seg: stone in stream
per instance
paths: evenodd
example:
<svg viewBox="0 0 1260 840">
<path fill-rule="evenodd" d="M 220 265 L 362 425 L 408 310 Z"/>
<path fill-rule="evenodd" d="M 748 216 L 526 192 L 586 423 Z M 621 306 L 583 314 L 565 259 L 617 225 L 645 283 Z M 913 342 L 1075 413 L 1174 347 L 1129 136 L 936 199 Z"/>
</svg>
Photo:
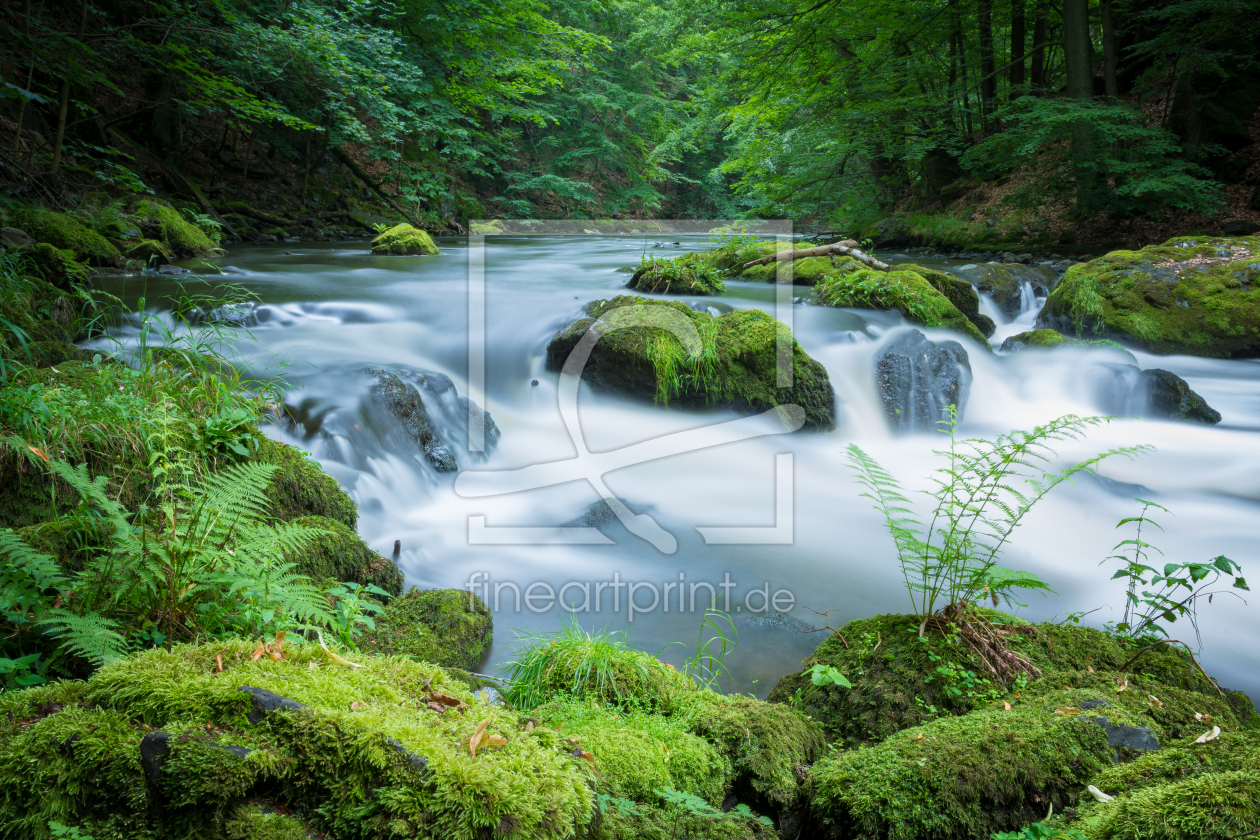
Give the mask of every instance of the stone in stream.
<svg viewBox="0 0 1260 840">
<path fill-rule="evenodd" d="M 972 379 L 968 356 L 961 344 L 951 340 L 931 342 L 918 330 L 909 330 L 896 337 L 875 356 L 876 387 L 884 407 L 889 424 L 895 431 L 930 431 L 938 429 L 940 422 L 949 420 L 949 406 L 956 406 L 958 419 L 962 419 Z"/>
<path fill-rule="evenodd" d="M 972 264 L 949 268 L 950 273 L 971 283 L 981 292 L 989 294 L 1007 319 L 1014 319 L 1022 311 L 1023 283 L 1029 283 L 1035 292 L 1046 294 L 1054 287 L 1059 273 L 1049 266 L 1014 263 L 1001 264 L 989 262 Z"/>
<path fill-rule="evenodd" d="M 804 412 L 804 429 L 829 429 L 835 426 L 835 395 L 825 368 L 806 354 L 784 325 L 760 310 L 736 310 L 716 317 L 707 312 L 696 312 L 680 302 L 623 296 L 589 303 L 582 316 L 561 327 L 547 345 L 547 370 L 560 371 L 581 339 L 603 315 L 603 326 L 620 321 L 625 327 L 603 330 L 582 370 L 582 378 L 594 389 L 680 407 L 697 408 L 708 406 L 729 408 L 741 413 L 758 413 L 782 405 L 797 404 Z M 781 335 L 791 349 L 792 385 L 777 388 L 777 340 Z M 675 337 L 682 331 L 688 346 Z"/>
<path fill-rule="evenodd" d="M 897 264 L 888 272 L 876 271 L 852 262 L 855 266 L 838 274 L 824 278 L 817 288 L 815 299 L 817 303 L 835 307 L 872 309 L 898 312 L 911 323 L 935 329 L 947 329 L 965 335 L 987 350 L 988 346 L 986 339 L 995 329 L 992 320 L 980 314 L 978 296 L 968 283 L 946 274 L 912 264 Z"/>
<path fill-rule="evenodd" d="M 1089 262 L 1072 266 L 1050 295 L 1038 318 L 1038 325 L 1083 338 L 1111 338 L 1131 342 L 1159 354 L 1185 354 L 1217 358 L 1254 358 L 1260 355 L 1260 255 L 1260 237 L 1219 238 L 1213 237 L 1177 237 L 1157 246 L 1149 246 L 1138 251 L 1115 251 Z"/>
<path fill-rule="evenodd" d="M 1206 403 L 1204 399 L 1190 388 L 1184 379 L 1169 371 L 1160 369 L 1142 370 L 1139 376 L 1139 389 L 1145 399 L 1147 416 L 1215 425 L 1221 421 L 1222 415 Z"/>
<path fill-rule="evenodd" d="M 381 233 L 372 240 L 372 253 L 377 254 L 404 255 L 437 255 L 440 251 L 433 242 L 428 233 L 409 224 L 403 223 Z"/>
<path fill-rule="evenodd" d="M 458 468 L 454 455 L 439 439 L 418 390 L 404 382 L 396 375 L 383 369 L 369 369 L 375 379 L 369 390 L 371 395 L 398 419 L 408 434 L 422 451 L 427 461 L 439 472 L 455 472 Z"/>
</svg>

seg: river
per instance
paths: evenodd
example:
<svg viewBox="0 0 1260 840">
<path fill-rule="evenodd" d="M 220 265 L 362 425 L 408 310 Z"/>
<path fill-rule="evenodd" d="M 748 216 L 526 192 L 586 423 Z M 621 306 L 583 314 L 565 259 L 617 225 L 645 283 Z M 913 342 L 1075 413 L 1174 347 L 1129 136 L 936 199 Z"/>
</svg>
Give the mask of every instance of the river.
<svg viewBox="0 0 1260 840">
<path fill-rule="evenodd" d="M 389 557 L 396 539 L 408 585 L 477 589 L 495 609 L 495 643 L 483 670 L 492 672 L 513 656 L 515 631 L 556 629 L 561 614 L 546 593 L 562 590 L 583 628 L 629 630 L 633 644 L 679 666 L 694 650 L 711 584 L 721 606 L 729 606 L 740 636 L 723 688 L 763 696 L 823 639 L 808 629 L 831 623 L 910 607 L 891 539 L 847 467 L 846 448 L 855 442 L 912 489 L 927 489 L 944 438 L 938 434 L 895 436 L 888 431 L 873 383 L 873 358 L 883 343 L 905 326 L 898 315 L 793 304 L 789 314 L 799 344 L 825 366 L 838 396 L 838 426 L 833 432 L 765 435 L 711 446 L 737 415 L 723 411 L 681 411 L 581 390 L 578 401 L 585 448 L 596 454 L 635 445 L 650 458 L 661 436 L 696 429 L 688 451 L 622 466 L 603 476 L 608 488 L 634 512 L 647 514 L 676 540 L 676 551 L 667 554 L 599 512 L 599 496 L 579 468 L 599 474 L 597 457 L 580 462 L 565 483 L 497 495 L 471 494 L 509 485 L 508 470 L 578 455 L 558 408 L 557 375 L 544 370 L 544 350 L 550 336 L 588 302 L 619 294 L 646 244 L 642 236 L 501 237 L 486 238 L 484 352 L 484 404 L 501 434 L 489 453 L 468 452 L 466 415 L 441 377 L 448 377 L 461 398 L 469 393 L 468 246 L 462 239 L 439 240 L 440 256 L 375 257 L 365 241 L 234 247 L 214 262 L 223 272 L 182 278 L 188 291 L 204 291 L 226 280 L 246 287 L 262 301 L 241 353 L 294 386 L 287 403 L 299 423 L 269 427 L 269 434 L 303 448 L 343 483 L 360 507 L 359 532 L 373 548 Z M 1253 577 L 1260 568 L 1260 363 L 1134 353 L 1143 368 L 1161 367 L 1183 376 L 1225 419 L 1216 427 L 1138 419 L 1116 419 L 1059 452 L 1065 462 L 1114 447 L 1150 444 L 1156 451 L 1135 460 L 1109 459 L 1098 473 L 1057 489 L 1029 515 L 1004 556 L 1003 565 L 1039 574 L 1058 594 L 1026 596 L 1018 614 L 1037 621 L 1088 611 L 1087 625 L 1119 620 L 1125 591 L 1108 556 L 1128 532 L 1115 528 L 1119 519 L 1139 513 L 1139 496 L 1169 508 L 1154 540 L 1169 562 L 1231 556 Z M 1098 391 L 1097 352 L 1067 350 L 1001 355 L 970 351 L 974 380 L 959 435 L 989 437 L 1068 414 L 1095 415 L 1110 409 Z M 369 366 L 384 367 L 418 383 L 444 441 L 456 455 L 461 473 L 442 473 L 391 444 L 390 422 L 366 402 Z M 1219 596 L 1200 610 L 1202 663 L 1223 684 L 1260 697 L 1260 658 L 1254 642 L 1258 606 Z M 733 281 L 720 298 L 680 298 L 703 307 L 776 309 L 773 285 Z M 175 281 L 151 276 L 101 282 L 126 300 L 159 300 L 175 291 Z M 1028 298 L 1016 323 L 1007 323 L 988 300 L 983 310 L 1000 323 L 994 341 L 1031 327 L 1039 301 Z M 698 528 L 755 528 L 731 544 L 705 540 Z M 602 539 L 605 544 L 521 544 L 542 540 Z M 1200 647 L 1184 619 L 1173 635 Z"/>
</svg>

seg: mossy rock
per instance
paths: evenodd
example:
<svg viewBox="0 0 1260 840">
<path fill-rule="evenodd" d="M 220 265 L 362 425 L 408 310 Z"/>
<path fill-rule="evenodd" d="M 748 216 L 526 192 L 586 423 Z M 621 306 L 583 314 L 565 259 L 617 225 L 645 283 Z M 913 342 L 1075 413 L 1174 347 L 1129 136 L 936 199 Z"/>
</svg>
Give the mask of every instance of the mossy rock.
<svg viewBox="0 0 1260 840">
<path fill-rule="evenodd" d="M 902 264 L 897 266 L 898 270 L 910 270 L 920 275 L 934 288 L 948 299 L 977 329 L 986 339 L 994 333 L 996 326 L 994 321 L 979 311 L 979 295 L 975 288 L 967 281 L 949 274 L 920 266 L 916 264 Z"/>
<path fill-rule="evenodd" d="M 314 644 L 285 644 L 282 658 L 251 660 L 256 640 L 228 641 L 144 652 L 103 668 L 85 682 L 58 683 L 0 697 L 0 719 L 13 722 L 0 729 L 0 836 L 45 840 L 50 820 L 76 826 L 97 837 L 218 837 L 242 806 L 263 799 L 291 813 L 303 813 L 317 830 L 345 840 L 375 840 L 423 831 L 432 836 L 511 836 L 525 840 L 572 837 L 585 830 L 594 812 L 594 772 L 550 726 L 525 730 L 517 714 L 501 706 L 488 706 L 435 665 L 403 659 L 342 652 L 361 668 L 337 663 Z M 426 704 L 429 688 L 460 700 L 465 707 L 439 713 Z M 507 742 L 470 753 L 469 738 L 479 726 Z"/>
<path fill-rule="evenodd" d="M 585 316 L 559 329 L 547 347 L 547 369 L 559 371 L 582 336 L 602 317 L 604 330 L 581 374 L 593 388 L 684 407 L 718 406 L 748 413 L 760 412 L 793 403 L 803 409 L 806 429 L 831 429 L 835 423 L 835 396 L 824 367 L 808 356 L 791 335 L 786 326 L 760 310 L 739 310 L 716 317 L 693 310 L 679 302 L 621 296 L 588 304 Z M 791 345 L 793 384 L 785 389 L 776 387 L 777 361 L 776 349 L 779 336 Z M 687 347 L 677 339 L 677 333 L 688 339 Z"/>
<path fill-rule="evenodd" d="M 871 748 L 835 753 L 815 763 L 809 782 L 810 814 L 814 824 L 812 836 L 872 840 L 899 838 L 987 838 L 993 832 L 1015 829 L 1044 817 L 1052 803 L 1057 811 L 1074 804 L 1089 778 L 1112 763 L 1113 753 L 1103 727 L 1081 716 L 1062 716 L 1043 708 L 1029 708 L 945 718 L 900 732 Z"/>
<path fill-rule="evenodd" d="M 223 835 L 226 840 L 306 840 L 312 833 L 309 824 L 298 815 L 281 813 L 257 804 L 248 804 L 237 809 L 230 819 L 225 822 Z"/>
<path fill-rule="evenodd" d="M 90 361 L 93 354 L 68 342 L 59 340 L 46 340 L 32 343 L 28 345 L 29 355 L 29 363 L 36 367 L 43 368 L 50 367 L 71 361 Z"/>
<path fill-rule="evenodd" d="M 491 644 L 493 636 L 493 616 L 478 595 L 464 590 L 446 589 L 426 590 L 414 587 L 405 593 L 388 601 L 384 610 L 374 616 L 375 629 L 365 633 L 360 643 L 364 650 L 383 655 L 402 655 L 419 660 L 465 671 L 476 671 Z"/>
<path fill-rule="evenodd" d="M 814 286 L 830 277 L 863 267 L 861 263 L 849 257 L 837 257 L 834 261 L 820 256 L 791 261 L 792 285 Z M 773 262 L 744 269 L 737 266 L 732 271 L 737 271 L 740 279 L 773 283 L 777 282 L 780 263 Z"/>
<path fill-rule="evenodd" d="M 1022 286 L 1025 282 L 1047 293 L 1056 283 L 1057 273 L 1049 267 L 1014 263 L 1002 264 L 991 262 L 951 268 L 951 273 L 972 284 L 981 292 L 989 294 L 1007 318 L 1013 319 L 1021 312 Z"/>
<path fill-rule="evenodd" d="M 292 520 L 293 524 L 318 529 L 323 534 L 307 544 L 297 555 L 285 558 L 296 564 L 297 571 L 317 582 L 326 585 L 334 583 L 374 584 L 394 596 L 403 591 L 404 576 L 395 563 L 371 550 L 356 532 L 341 522 L 321 516 L 303 516 Z"/>
<path fill-rule="evenodd" d="M 121 255 L 117 248 L 102 236 L 88 227 L 77 217 L 36 208 L 30 208 L 19 212 L 23 228 L 38 242 L 49 244 L 56 248 L 72 252 L 74 260 L 98 266 L 113 266 L 119 263 Z"/>
<path fill-rule="evenodd" d="M 711 260 L 716 267 L 725 271 L 731 276 L 744 277 L 743 265 L 754 260 L 774 254 L 780 251 L 794 249 L 796 244 L 789 242 L 782 242 L 776 240 L 759 240 L 740 243 L 738 247 L 731 245 L 724 246 L 709 252 Z M 766 280 L 764 276 L 756 270 L 763 267 L 748 270 L 755 273 L 746 279 Z"/>
<path fill-rule="evenodd" d="M 647 293 L 701 295 L 722 294 L 726 289 L 720 275 L 720 270 L 715 267 L 707 254 L 689 253 L 673 259 L 654 258 L 637 269 L 625 287 Z"/>
<path fill-rule="evenodd" d="M 130 259 L 143 261 L 147 265 L 160 265 L 168 263 L 172 255 L 170 250 L 161 242 L 151 239 L 143 239 L 133 245 L 125 252 L 125 256 Z"/>
<path fill-rule="evenodd" d="M 1009 688 L 984 679 L 986 671 L 963 644 L 930 632 L 919 638 L 917 620 L 907 615 L 883 615 L 849 622 L 822 642 L 800 672 L 783 677 L 770 694 L 771 702 L 788 702 L 798 698 L 803 710 L 822 725 L 829 738 L 852 748 L 879 742 L 898 732 L 944 715 L 966 715 L 993 696 L 1007 695 Z M 1213 711 L 1238 726 L 1260 727 L 1260 717 L 1245 694 L 1227 691 L 1223 699 L 1184 653 L 1164 644 L 1145 652 L 1122 674 L 1115 673 L 1137 652 L 1113 636 L 1091 628 L 1050 624 L 1029 625 L 997 615 L 1020 629 L 1012 638 L 1011 645 L 1044 674 L 1022 689 L 1031 699 L 1061 689 L 1107 691 L 1112 706 L 1136 715 L 1160 737 L 1181 737 L 1182 727 L 1194 724 L 1194 711 Z M 852 683 L 852 688 L 812 685 L 809 671 L 818 664 L 836 668 Z M 1117 677 L 1131 686 L 1131 692 L 1114 692 Z M 1165 705 L 1161 708 L 1148 700 L 1153 693 Z"/>
<path fill-rule="evenodd" d="M 917 270 L 896 266 L 891 271 L 881 272 L 863 267 L 826 279 L 817 287 L 816 302 L 830 306 L 888 310 L 900 312 L 908 321 L 930 328 L 947 329 L 963 334 L 988 349 L 986 337 L 967 316 Z"/>
<path fill-rule="evenodd" d="M 172 208 L 151 200 L 140 200 L 135 204 L 134 211 L 139 218 L 147 223 L 171 254 L 181 256 L 201 256 L 214 251 L 217 247 L 216 243 L 200 228 L 184 219 L 179 212 Z"/>
<path fill-rule="evenodd" d="M 1136 251 L 1114 251 L 1098 259 L 1071 267 L 1050 295 L 1037 323 L 1080 338 L 1109 338 L 1131 342 L 1158 354 L 1178 353 L 1217 358 L 1251 358 L 1260 356 L 1260 273 L 1260 237 L 1221 238 L 1183 237 Z"/>
<path fill-rule="evenodd" d="M 36 271 L 47 283 L 63 288 L 69 288 L 85 280 L 89 272 L 84 265 L 76 260 L 74 250 L 58 248 L 48 243 L 41 243 L 27 253 Z"/>
<path fill-rule="evenodd" d="M 440 253 L 428 233 L 404 222 L 395 226 L 375 237 L 372 241 L 372 252 L 378 254 L 407 255 L 432 255 Z"/>
<path fill-rule="evenodd" d="M 268 489 L 268 497 L 273 506 L 273 515 L 288 522 L 303 516 L 320 516 L 340 523 L 352 530 L 357 525 L 357 510 L 351 498 L 335 479 L 322 471 L 317 463 L 310 461 L 297 448 L 269 439 L 262 439 L 257 456 L 261 462 L 274 465 L 279 468 Z"/>
<path fill-rule="evenodd" d="M 1040 328 L 1008 337 L 1003 342 L 1000 349 L 1005 352 L 1016 352 L 1026 349 L 1052 349 L 1062 347 L 1111 351 L 1125 358 L 1128 363 L 1136 365 L 1138 360 L 1127 348 L 1115 341 L 1107 339 L 1087 339 L 1069 338 L 1056 330 L 1047 328 Z"/>
</svg>

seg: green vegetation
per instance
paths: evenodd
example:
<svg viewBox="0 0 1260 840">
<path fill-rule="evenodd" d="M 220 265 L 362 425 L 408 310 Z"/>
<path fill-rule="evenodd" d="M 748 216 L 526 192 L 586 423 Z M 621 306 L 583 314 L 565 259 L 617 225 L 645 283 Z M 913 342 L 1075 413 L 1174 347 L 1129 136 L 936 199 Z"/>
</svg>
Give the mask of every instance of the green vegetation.
<svg viewBox="0 0 1260 840">
<path fill-rule="evenodd" d="M 479 597 L 469 592 L 460 590 L 422 590 L 414 587 L 405 593 L 388 601 L 383 611 L 375 616 L 375 628 L 360 640 L 360 647 L 366 651 L 382 655 L 404 655 L 419 661 L 435 663 L 449 669 L 475 670 L 491 644 L 493 619 L 489 610 Z"/>
<path fill-rule="evenodd" d="M 723 272 L 714 265 L 709 255 L 701 253 L 689 253 L 673 259 L 644 256 L 631 279 L 627 284 L 627 288 L 648 293 L 710 295 L 725 292 L 725 285 L 722 279 Z"/>
<path fill-rule="evenodd" d="M 600 337 L 581 375 L 594 387 L 679 406 L 734 406 L 743 410 L 763 411 L 785 404 L 796 404 L 804 410 L 804 428 L 823 429 L 834 426 L 834 394 L 824 368 L 806 354 L 784 325 L 758 309 L 738 310 L 716 317 L 692 310 L 680 302 L 622 296 L 589 304 L 583 317 L 559 329 L 547 347 L 547 368 L 558 371 L 585 333 L 599 323 Z M 777 389 L 777 348 L 781 342 L 791 348 L 792 386 Z"/>
<path fill-rule="evenodd" d="M 898 311 L 910 322 L 932 328 L 949 329 L 960 333 L 987 347 L 985 336 L 969 318 L 947 296 L 939 290 L 914 265 L 907 270 L 899 266 L 890 271 L 882 272 L 863 267 L 824 280 L 817 288 L 817 302 L 830 306 L 863 308 Z"/>
<path fill-rule="evenodd" d="M 1090 262 L 1072 267 L 1050 294 L 1038 323 L 1083 338 L 1104 337 L 1128 341 L 1157 353 L 1179 353 L 1220 358 L 1253 356 L 1260 351 L 1260 305 L 1250 290 L 1260 274 L 1260 238 L 1179 237 L 1136 251 L 1115 251 Z"/>
</svg>

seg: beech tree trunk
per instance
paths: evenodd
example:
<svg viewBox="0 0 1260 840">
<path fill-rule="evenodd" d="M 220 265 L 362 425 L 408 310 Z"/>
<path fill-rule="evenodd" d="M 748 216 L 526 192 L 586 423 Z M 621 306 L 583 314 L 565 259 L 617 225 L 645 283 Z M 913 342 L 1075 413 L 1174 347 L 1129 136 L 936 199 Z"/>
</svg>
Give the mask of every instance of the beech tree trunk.
<svg viewBox="0 0 1260 840">
<path fill-rule="evenodd" d="M 1033 90 L 1040 93 L 1045 87 L 1046 44 L 1048 32 L 1048 0 L 1039 0 L 1034 26 L 1033 38 L 1034 48 L 1032 53 L 1030 82 Z"/>
<path fill-rule="evenodd" d="M 980 71 L 981 76 L 980 85 L 982 129 L 987 133 L 989 117 L 996 94 L 996 76 L 994 70 L 994 62 L 992 20 L 992 0 L 978 0 L 977 9 L 979 29 Z"/>
<path fill-rule="evenodd" d="M 1025 0 L 1011 0 L 1010 48 L 1011 62 L 1009 78 L 1011 88 L 1010 97 L 1013 101 L 1023 93 L 1022 88 L 1025 83 L 1026 16 Z"/>
<path fill-rule="evenodd" d="M 1089 34 L 1088 0 L 1064 0 L 1063 15 L 1063 38 L 1068 96 L 1078 99 L 1089 99 L 1093 97 L 1092 64 L 1092 45 Z"/>
<path fill-rule="evenodd" d="M 1116 74 L 1117 64 L 1115 34 L 1111 0 L 1101 0 L 1100 7 L 1103 41 L 1105 94 L 1112 99 L 1119 98 Z"/>
<path fill-rule="evenodd" d="M 52 174 L 58 173 L 60 167 L 64 143 L 70 88 L 70 63 L 67 59 L 59 100 L 58 120 L 51 165 Z M 88 0 L 82 0 L 77 38 L 81 44 L 84 39 L 86 32 L 88 9 Z"/>
</svg>

